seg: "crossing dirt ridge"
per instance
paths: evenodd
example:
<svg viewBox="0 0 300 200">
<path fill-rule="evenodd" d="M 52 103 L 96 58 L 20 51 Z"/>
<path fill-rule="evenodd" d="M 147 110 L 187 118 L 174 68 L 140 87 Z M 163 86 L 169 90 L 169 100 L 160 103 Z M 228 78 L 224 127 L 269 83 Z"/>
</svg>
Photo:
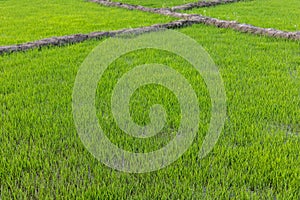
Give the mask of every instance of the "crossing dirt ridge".
<svg viewBox="0 0 300 200">
<path fill-rule="evenodd" d="M 180 18 L 179 20 L 161 24 L 154 24 L 154 25 L 137 28 L 131 28 L 112 31 L 106 31 L 94 32 L 86 34 L 76 34 L 64 36 L 48 38 L 31 42 L 21 44 L 4 46 L 0 46 L 0 54 L 7 54 L 15 52 L 24 51 L 31 49 L 40 48 L 46 46 L 60 46 L 82 42 L 91 39 L 99 39 L 107 37 L 113 37 L 122 34 L 137 34 L 165 29 L 175 29 L 193 25 L 194 24 L 204 24 L 214 26 L 220 28 L 227 28 L 246 33 L 258 35 L 263 35 L 271 37 L 282 38 L 296 40 L 300 40 L 300 32 L 292 32 L 279 30 L 271 28 L 266 28 L 258 27 L 248 24 L 244 24 L 234 21 L 222 20 L 205 16 L 194 14 L 190 14 L 175 12 L 177 10 L 186 10 L 201 7 L 208 7 L 237 2 L 240 0 L 227 0 L 205 1 L 201 1 L 168 8 L 151 8 L 138 5 L 133 5 L 125 3 L 107 1 L 105 0 L 88 0 L 91 2 L 97 3 L 105 6 L 116 7 L 132 10 L 136 10 L 153 13 Z"/>
</svg>

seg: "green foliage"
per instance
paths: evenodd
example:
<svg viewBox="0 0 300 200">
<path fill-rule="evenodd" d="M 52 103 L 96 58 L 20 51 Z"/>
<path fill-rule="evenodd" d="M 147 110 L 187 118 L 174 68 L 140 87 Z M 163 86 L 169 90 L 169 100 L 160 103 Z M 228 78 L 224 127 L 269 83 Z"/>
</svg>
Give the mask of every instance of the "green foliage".
<svg viewBox="0 0 300 200">
<path fill-rule="evenodd" d="M 0 2 L 0 45 L 4 45 L 27 42 L 54 36 L 59 36 L 80 33 L 87 33 L 95 31 L 103 31 L 116 30 L 124 28 L 130 28 L 139 27 L 158 23 L 169 22 L 173 18 L 136 11 L 130 11 L 123 9 L 103 7 L 97 4 L 81 0 L 63 0 L 65 1 L 55 0 L 48 1 L 40 0 L 13 0 Z"/>
<path fill-rule="evenodd" d="M 72 111 L 72 90 L 78 68 L 89 52 L 101 42 L 94 40 L 63 47 L 52 47 L 0 56 L 0 145 L 0 199 L 23 199 L 27 198 L 46 199 L 60 198 L 71 199 L 114 199 L 118 198 L 131 199 L 254 199 L 297 199 L 300 195 L 300 161 L 299 157 L 300 147 L 299 129 L 300 113 L 300 67 L 300 42 L 249 35 L 230 30 L 201 25 L 194 26 L 178 30 L 193 38 L 208 51 L 218 67 L 223 78 L 227 97 L 227 118 L 221 137 L 211 153 L 201 161 L 197 156 L 209 122 L 210 112 L 210 100 L 203 80 L 186 61 L 167 52 L 152 50 L 138 51 L 125 55 L 113 63 L 105 73 L 98 86 L 96 106 L 99 122 L 107 132 L 108 137 L 119 146 L 125 149 L 137 151 L 150 151 L 165 145 L 173 136 L 179 121 L 176 97 L 162 87 L 149 86 L 141 88 L 132 96 L 131 107 L 132 116 L 137 123 L 147 124 L 149 107 L 155 103 L 161 103 L 166 109 L 169 116 L 165 132 L 144 142 L 126 135 L 116 127 L 110 111 L 110 99 L 111 91 L 118 78 L 136 65 L 157 62 L 171 66 L 187 78 L 197 94 L 201 110 L 201 119 L 198 136 L 187 152 L 173 164 L 159 171 L 142 174 L 131 174 L 119 172 L 109 168 L 96 160 L 85 148 L 78 137 L 73 120 Z M 11 34 L 24 26 L 17 27 L 10 26 L 4 33 Z M 141 13 L 108 8 L 119 13 L 132 13 L 133 16 Z M 140 21 L 129 20 L 123 27 L 130 26 L 131 23 L 141 24 L 145 18 Z M 29 33 L 13 41 L 27 41 L 30 35 Z M 156 15 L 145 15 L 151 23 L 157 22 L 152 16 L 158 19 Z M 226 5 L 219 8 L 226 10 Z M 70 33 L 75 30 L 70 28 Z"/>
<path fill-rule="evenodd" d="M 280 30 L 295 31 L 300 31 L 300 0 L 289 0 L 288 2 L 284 2 L 281 0 L 253 0 L 251 1 L 241 1 L 237 3 L 215 6 L 217 7 L 202 8 L 194 9 L 190 11 L 182 11 L 184 12 L 201 14 L 205 16 L 213 17 L 225 20 L 234 20 L 243 23 L 251 24 L 256 26 L 268 28 L 275 28 Z"/>
</svg>

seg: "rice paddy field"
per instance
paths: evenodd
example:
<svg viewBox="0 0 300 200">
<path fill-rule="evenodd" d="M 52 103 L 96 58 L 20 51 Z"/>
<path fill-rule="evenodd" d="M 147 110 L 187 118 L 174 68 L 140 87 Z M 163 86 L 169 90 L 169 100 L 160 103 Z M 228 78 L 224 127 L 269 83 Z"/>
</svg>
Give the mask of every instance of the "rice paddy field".
<svg viewBox="0 0 300 200">
<path fill-rule="evenodd" d="M 300 41 L 245 34 L 233 30 L 198 24 L 176 30 L 194 39 L 208 52 L 218 68 L 224 82 L 227 99 L 227 115 L 221 136 L 211 152 L 201 160 L 198 153 L 209 125 L 211 104 L 209 94 L 203 79 L 187 61 L 180 57 L 165 51 L 150 49 L 140 50 L 126 54 L 114 61 L 107 69 L 98 85 L 95 104 L 99 123 L 111 141 L 121 148 L 136 152 L 147 152 L 162 148 L 174 135 L 174 131 L 178 126 L 180 109 L 175 96 L 164 87 L 149 85 L 139 88 L 131 98 L 130 104 L 132 117 L 137 124 L 149 124 L 149 108 L 154 104 L 162 104 L 168 113 L 167 123 L 162 132 L 155 137 L 146 139 L 138 139 L 125 134 L 119 129 L 112 116 L 110 105 L 111 93 L 119 78 L 128 71 L 138 65 L 150 63 L 160 63 L 170 66 L 185 77 L 189 82 L 197 95 L 201 112 L 198 134 L 191 147 L 174 163 L 158 171 L 138 174 L 121 172 L 110 168 L 100 162 L 89 153 L 80 140 L 74 122 L 72 110 L 72 96 L 74 83 L 79 67 L 89 53 L 106 39 L 89 41 L 57 47 L 46 47 L 22 52 L 0 55 L 0 188 L 0 199 L 300 199 Z M 0 46 L 32 41 L 48 37 L 79 33 L 146 26 L 176 20 L 169 17 L 137 11 L 107 7 L 81 0 L 50 1 L 32 0 L 0 0 Z M 287 2 L 276 0 L 253 0 L 207 8 L 198 8 L 186 12 L 201 14 L 222 19 L 234 20 L 262 27 L 294 31 L 300 31 L 300 1 L 294 0 Z M 157 7 L 164 7 L 162 1 L 150 1 L 128 0 L 128 3 Z M 166 6 L 178 5 L 189 2 L 175 0 L 168 1 Z"/>
<path fill-rule="evenodd" d="M 205 16 L 208 16 L 225 20 L 232 20 L 237 21 L 241 23 L 251 24 L 256 26 L 268 28 L 272 28 L 289 31 L 299 31 L 300 29 L 299 0 L 291 0 L 287 3 L 283 3 L 282 1 L 278 0 L 269 0 L 257 1 L 241 1 L 231 4 L 221 5 L 214 7 L 202 8 L 194 9 L 184 12 L 190 13 L 201 14 Z"/>
<path fill-rule="evenodd" d="M 0 1 L 0 21 L 0 45 L 4 45 L 27 42 L 55 36 L 59 36 L 80 33 L 86 33 L 105 30 L 116 30 L 124 28 L 132 28 L 150 25 L 156 23 L 163 23 L 175 20 L 170 18 L 157 15 L 153 15 L 136 11 L 121 10 L 116 8 L 110 8 L 101 6 L 81 0 L 68 0 L 64 1 L 54 0 L 49 1 L 37 0 L 32 1 L 28 0 L 11 0 L 7 1 Z"/>
</svg>

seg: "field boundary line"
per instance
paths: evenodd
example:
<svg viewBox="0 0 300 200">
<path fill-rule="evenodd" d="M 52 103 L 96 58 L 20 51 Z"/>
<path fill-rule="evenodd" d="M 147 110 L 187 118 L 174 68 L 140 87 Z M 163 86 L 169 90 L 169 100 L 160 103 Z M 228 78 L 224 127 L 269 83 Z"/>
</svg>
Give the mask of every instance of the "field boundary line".
<svg viewBox="0 0 300 200">
<path fill-rule="evenodd" d="M 172 29 L 185 27 L 190 26 L 194 24 L 201 24 L 212 25 L 221 28 L 230 28 L 241 32 L 250 33 L 258 35 L 264 35 L 273 37 L 289 39 L 300 40 L 300 32 L 287 32 L 269 28 L 261 28 L 246 24 L 241 24 L 237 22 L 233 21 L 220 20 L 218 19 L 195 15 L 189 17 L 189 19 L 182 19 L 175 21 L 167 23 L 161 24 L 154 24 L 154 25 L 137 28 L 131 28 L 112 31 L 106 31 L 94 32 L 86 34 L 76 34 L 64 36 L 57 37 L 53 37 L 26 43 L 14 45 L 0 46 L 0 54 L 10 53 L 30 50 L 31 49 L 40 48 L 46 46 L 61 46 L 69 44 L 79 43 L 86 40 L 95 39 L 101 39 L 107 37 L 113 37 L 122 34 L 136 34 L 148 32 L 156 31 L 160 29 Z"/>
<path fill-rule="evenodd" d="M 125 3 L 118 2 L 114 2 L 103 0 L 88 0 L 88 1 L 102 5 L 110 7 L 115 7 L 124 8 L 128 10 L 138 10 L 140 11 L 153 13 L 170 16 L 180 18 L 188 18 L 189 16 L 189 14 L 173 12 L 171 9 L 167 8 L 154 8 L 146 7 L 138 5 L 134 5 Z"/>
<path fill-rule="evenodd" d="M 210 7 L 225 4 L 231 3 L 235 3 L 242 0 L 216 0 L 212 1 L 203 1 L 193 2 L 176 6 L 171 7 L 170 10 L 174 11 L 179 10 L 190 10 L 195 8 L 206 7 Z"/>
<path fill-rule="evenodd" d="M 140 10 L 150 12 L 157 13 L 160 11 L 168 11 L 172 12 L 178 10 L 189 10 L 195 8 L 206 7 L 210 7 L 225 4 L 231 3 L 235 3 L 242 0 L 221 0 L 205 1 L 201 1 L 188 3 L 176 6 L 163 8 L 156 8 L 146 7 L 138 5 L 129 4 L 127 3 L 117 2 L 105 0 L 89 0 L 90 2 L 99 3 L 106 6 L 111 6 L 124 8 L 132 10 Z"/>
<path fill-rule="evenodd" d="M 61 46 L 69 44 L 73 44 L 82 42 L 86 40 L 95 39 L 101 39 L 107 37 L 113 37 L 122 34 L 135 34 L 156 31 L 160 29 L 171 29 L 180 28 L 193 25 L 194 24 L 200 24 L 211 25 L 220 28 L 230 28 L 240 32 L 248 33 L 256 35 L 260 35 L 273 37 L 280 38 L 296 40 L 300 40 L 300 32 L 291 32 L 279 30 L 271 28 L 262 28 L 247 24 L 243 24 L 235 21 L 222 20 L 205 16 L 194 14 L 189 14 L 173 12 L 171 10 L 162 8 L 149 8 L 137 5 L 124 4 L 116 2 L 111 2 L 100 0 L 89 0 L 89 1 L 101 4 L 107 6 L 111 6 L 124 8 L 132 10 L 138 10 L 146 12 L 150 12 L 173 17 L 181 18 L 180 20 L 174 21 L 168 23 L 160 24 L 154 24 L 154 25 L 136 28 L 130 28 L 111 31 L 103 31 L 93 32 L 85 34 L 75 34 L 63 36 L 47 38 L 31 42 L 21 44 L 2 46 L 0 46 L 0 55 L 5 54 L 30 50 L 47 46 Z"/>
<path fill-rule="evenodd" d="M 77 34 L 55 37 L 47 38 L 31 42 L 24 43 L 15 45 L 0 46 L 0 55 L 5 54 L 16 52 L 20 52 L 43 47 L 50 46 L 63 46 L 63 45 L 79 43 L 87 40 L 96 39 L 100 39 L 108 37 L 114 37 L 123 34 L 138 34 L 166 29 L 171 29 L 184 27 L 199 23 L 199 21 L 195 20 L 189 20 L 181 19 L 179 20 L 162 24 L 156 24 L 149 26 L 142 27 L 136 28 L 130 28 L 110 31 L 106 31 L 94 32 L 86 34 Z"/>
<path fill-rule="evenodd" d="M 167 16 L 182 18 L 188 20 L 197 21 L 202 24 L 211 25 L 220 28 L 230 28 L 240 32 L 253 34 L 258 35 L 262 35 L 279 38 L 291 39 L 296 40 L 300 40 L 300 32 L 294 32 L 284 31 L 272 28 L 264 28 L 255 26 L 248 24 L 240 23 L 236 21 L 222 20 L 216 18 L 212 18 L 207 16 L 203 16 L 198 14 L 190 14 L 174 12 L 169 9 L 165 8 L 151 8 L 138 5 L 134 5 L 117 2 L 113 2 L 104 0 L 88 0 L 91 2 L 97 3 L 106 6 L 116 7 L 123 8 L 130 10 L 137 10 L 145 12 L 155 13 Z"/>
</svg>

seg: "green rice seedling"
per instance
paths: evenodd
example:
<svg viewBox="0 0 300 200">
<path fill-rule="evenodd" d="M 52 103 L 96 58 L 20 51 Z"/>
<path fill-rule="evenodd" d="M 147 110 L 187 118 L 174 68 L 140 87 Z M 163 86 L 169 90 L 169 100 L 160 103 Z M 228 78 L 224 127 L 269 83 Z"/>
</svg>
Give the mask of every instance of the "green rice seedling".
<svg viewBox="0 0 300 200">
<path fill-rule="evenodd" d="M 261 27 L 269 28 L 273 28 L 288 31 L 300 31 L 300 2 L 296 0 L 292 0 L 287 3 L 283 3 L 282 1 L 278 0 L 266 0 L 262 1 L 258 0 L 254 0 L 252 1 L 241 1 L 236 3 L 230 4 L 220 5 L 215 7 L 203 8 L 194 9 L 189 11 L 182 11 L 184 12 L 201 14 L 205 16 L 213 17 L 225 20 L 232 20 Z"/>
</svg>

